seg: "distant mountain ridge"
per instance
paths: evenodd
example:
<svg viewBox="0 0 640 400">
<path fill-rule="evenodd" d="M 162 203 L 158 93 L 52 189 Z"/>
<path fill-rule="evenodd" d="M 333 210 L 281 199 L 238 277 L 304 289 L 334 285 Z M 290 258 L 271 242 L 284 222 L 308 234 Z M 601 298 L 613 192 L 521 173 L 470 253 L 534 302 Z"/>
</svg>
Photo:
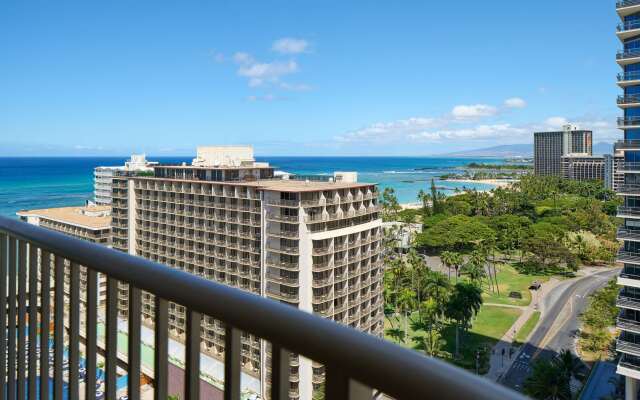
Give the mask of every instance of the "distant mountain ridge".
<svg viewBox="0 0 640 400">
<path fill-rule="evenodd" d="M 533 144 L 513 144 L 509 145 L 501 145 L 478 149 L 468 150 L 441 154 L 441 156 L 454 157 L 486 157 L 497 158 L 520 157 L 533 157 Z M 613 146 L 611 143 L 600 142 L 593 145 L 593 155 L 611 154 Z"/>
</svg>

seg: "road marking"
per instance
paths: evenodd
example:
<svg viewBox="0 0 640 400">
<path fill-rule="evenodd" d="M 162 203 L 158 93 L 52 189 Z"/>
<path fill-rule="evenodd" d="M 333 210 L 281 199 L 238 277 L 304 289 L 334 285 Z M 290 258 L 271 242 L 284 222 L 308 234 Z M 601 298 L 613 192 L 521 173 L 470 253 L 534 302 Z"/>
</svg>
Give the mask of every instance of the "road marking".
<svg viewBox="0 0 640 400">
<path fill-rule="evenodd" d="M 558 318 L 563 315 L 566 310 L 567 304 L 565 304 L 556 317 L 554 322 L 549 329 L 546 334 L 541 341 L 536 351 L 533 355 L 531 359 L 532 361 L 538 357 L 541 352 L 545 349 L 546 345 L 551 338 L 550 337 L 551 333 L 556 334 L 557 332 L 566 321 L 567 320 Z M 573 298 L 575 293 L 578 288 L 577 286 L 579 282 L 588 278 L 593 277 L 599 280 L 608 279 L 608 273 L 611 271 L 605 271 L 602 273 L 598 273 L 583 277 L 583 278 L 576 280 L 575 287 L 571 292 L 569 299 L 570 299 L 569 303 L 571 310 L 571 315 L 573 312 Z M 575 295 L 576 297 L 580 297 L 580 295 Z M 558 327 L 558 323 L 561 325 Z"/>
</svg>

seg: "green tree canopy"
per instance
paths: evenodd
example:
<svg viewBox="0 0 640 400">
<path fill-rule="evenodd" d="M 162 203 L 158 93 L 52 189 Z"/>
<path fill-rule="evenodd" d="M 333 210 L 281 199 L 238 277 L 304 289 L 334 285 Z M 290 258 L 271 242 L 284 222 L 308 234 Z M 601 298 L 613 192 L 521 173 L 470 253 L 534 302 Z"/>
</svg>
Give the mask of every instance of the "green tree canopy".
<svg viewBox="0 0 640 400">
<path fill-rule="evenodd" d="M 417 245 L 422 246 L 452 250 L 459 250 L 470 249 L 484 241 L 495 241 L 495 232 L 478 218 L 461 215 L 456 215 L 444 219 L 417 236 L 416 241 Z"/>
</svg>

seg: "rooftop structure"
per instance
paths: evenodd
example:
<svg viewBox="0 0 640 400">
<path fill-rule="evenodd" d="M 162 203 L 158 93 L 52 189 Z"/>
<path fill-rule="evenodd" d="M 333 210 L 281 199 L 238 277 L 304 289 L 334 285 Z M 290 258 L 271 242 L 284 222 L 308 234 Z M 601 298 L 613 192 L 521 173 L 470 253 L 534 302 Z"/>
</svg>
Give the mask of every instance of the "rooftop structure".
<svg viewBox="0 0 640 400">
<path fill-rule="evenodd" d="M 108 245 L 109 243 L 111 224 L 111 207 L 107 206 L 77 206 L 73 207 L 65 207 L 29 210 L 22 210 L 17 212 L 17 215 L 26 222 L 39 226 L 65 233 L 82 239 L 101 244 Z"/>
<path fill-rule="evenodd" d="M 135 154 L 131 156 L 130 160 L 126 161 L 124 166 L 99 166 L 94 169 L 94 202 L 99 205 L 110 205 L 112 200 L 112 179 L 116 175 L 139 173 L 143 174 L 153 172 L 151 166 L 158 163 L 147 161 L 144 154 Z"/>
<path fill-rule="evenodd" d="M 357 182 L 357 173 L 342 172 L 320 179 L 288 175 L 276 178 L 272 166 L 255 162 L 249 147 L 199 148 L 194 165 L 154 166 L 154 176 L 123 176 L 114 178 L 113 207 L 113 244 L 114 248 L 220 283 L 272 299 L 377 336 L 382 336 L 384 327 L 381 242 L 382 234 L 376 184 Z M 291 362 L 290 394 L 292 398 L 308 399 L 321 388 L 324 378 L 323 367 L 303 358 L 294 357 Z M 247 335 L 243 340 L 244 352 L 242 358 L 243 370 L 262 381 L 263 394 L 267 393 L 268 361 L 271 356 L 258 336 Z M 202 326 L 203 351 L 214 357 L 222 357 L 225 338 L 218 321 L 205 317 Z M 171 317 L 169 325 L 175 337 L 185 337 L 185 309 L 177 307 L 169 310 Z M 149 325 L 153 320 L 153 299 L 145 295 L 142 304 L 143 321 Z M 123 286 L 120 291 L 121 312 L 126 313 L 129 295 Z"/>
</svg>

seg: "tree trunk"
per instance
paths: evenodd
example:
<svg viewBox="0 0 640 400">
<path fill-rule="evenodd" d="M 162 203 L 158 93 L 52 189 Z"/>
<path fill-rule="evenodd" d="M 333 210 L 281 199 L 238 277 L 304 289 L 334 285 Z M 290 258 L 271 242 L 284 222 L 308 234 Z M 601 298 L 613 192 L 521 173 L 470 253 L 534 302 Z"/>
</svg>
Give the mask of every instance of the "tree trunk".
<svg viewBox="0 0 640 400">
<path fill-rule="evenodd" d="M 406 311 L 405 313 L 405 335 L 404 339 L 406 343 L 406 341 L 408 337 L 408 316 Z"/>
<path fill-rule="evenodd" d="M 456 325 L 456 329 L 455 346 L 455 353 L 457 359 L 459 356 L 459 346 L 460 342 L 459 337 L 459 325 Z"/>
<path fill-rule="evenodd" d="M 495 283 L 498 296 L 499 294 L 500 296 L 499 287 L 497 276 L 497 271 L 495 263 L 493 267 L 494 269 L 494 275 Z"/>
</svg>

